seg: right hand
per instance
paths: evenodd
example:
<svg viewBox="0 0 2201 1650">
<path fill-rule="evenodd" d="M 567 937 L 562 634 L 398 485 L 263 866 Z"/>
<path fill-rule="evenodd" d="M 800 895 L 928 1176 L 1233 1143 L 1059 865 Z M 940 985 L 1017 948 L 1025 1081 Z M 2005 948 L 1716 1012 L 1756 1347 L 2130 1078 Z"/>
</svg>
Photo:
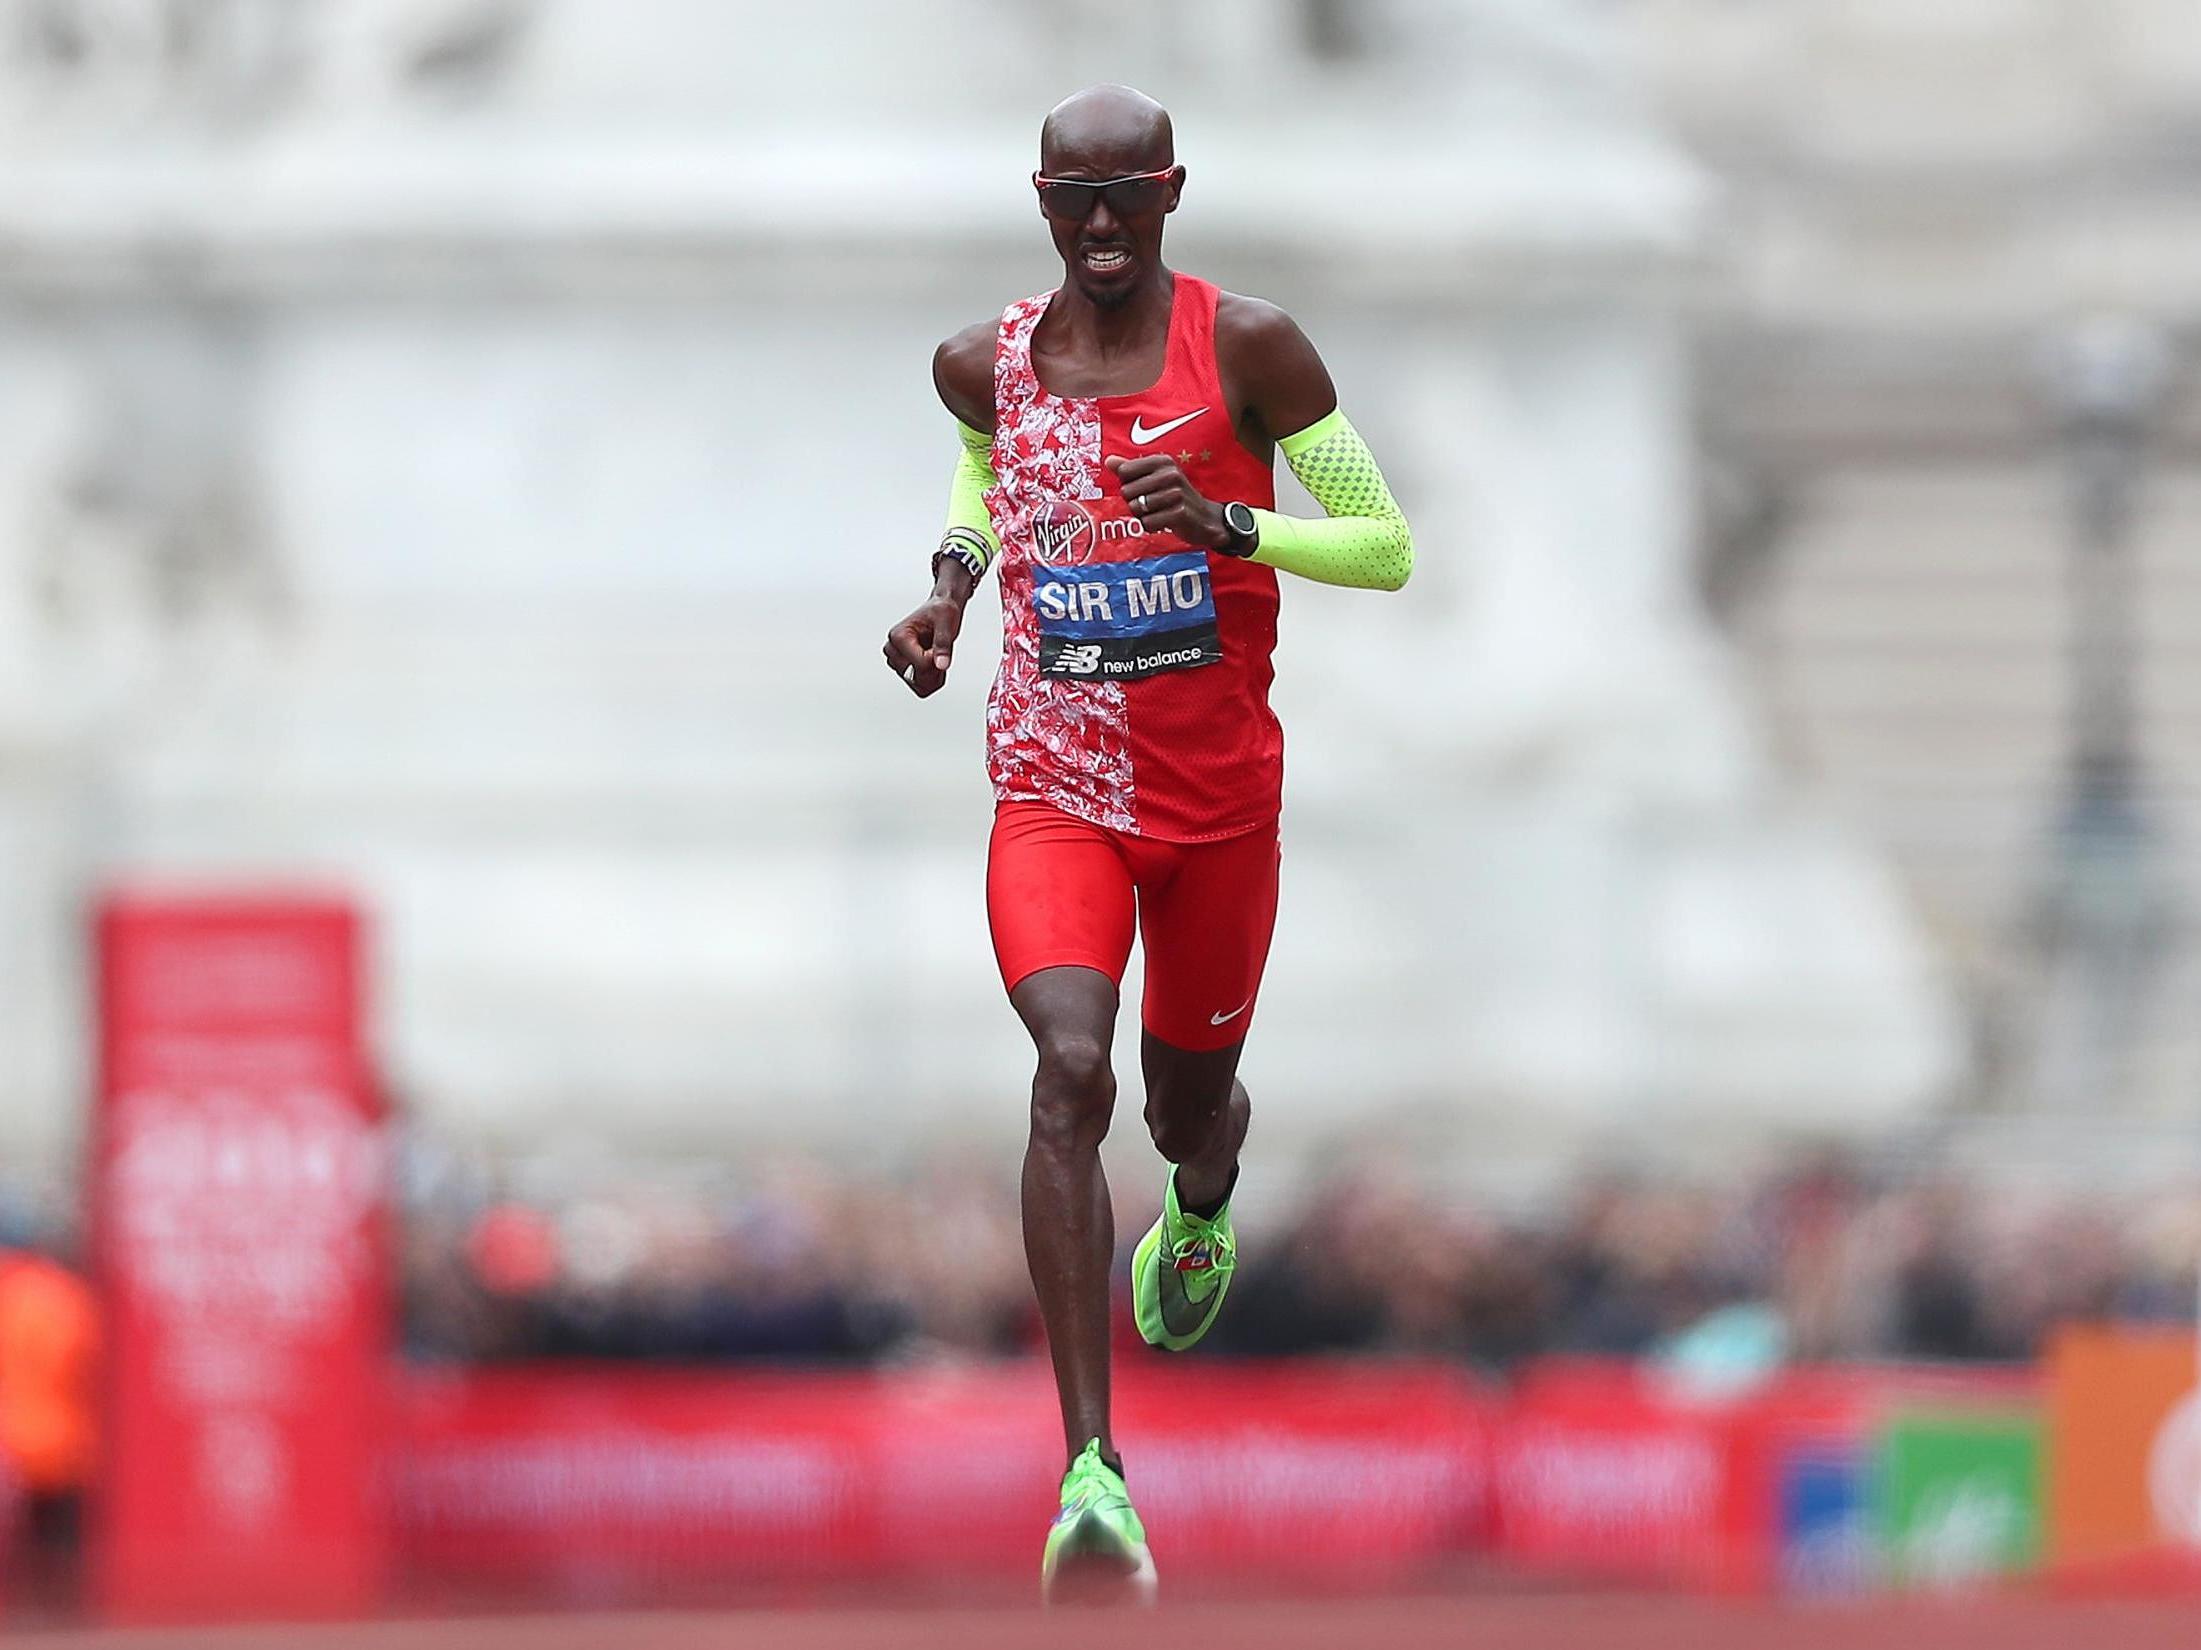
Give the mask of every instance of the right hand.
<svg viewBox="0 0 2201 1650">
<path fill-rule="evenodd" d="M 889 631 L 884 648 L 886 663 L 919 698 L 928 697 L 945 685 L 962 616 L 962 606 L 945 596 L 930 598 Z"/>
</svg>

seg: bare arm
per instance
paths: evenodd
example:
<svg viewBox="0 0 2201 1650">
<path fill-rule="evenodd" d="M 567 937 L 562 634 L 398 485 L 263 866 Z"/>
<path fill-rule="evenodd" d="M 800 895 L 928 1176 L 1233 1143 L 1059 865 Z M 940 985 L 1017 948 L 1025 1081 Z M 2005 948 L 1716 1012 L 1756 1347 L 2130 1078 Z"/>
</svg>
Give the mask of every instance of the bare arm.
<svg viewBox="0 0 2201 1650">
<path fill-rule="evenodd" d="M 926 599 L 888 633 L 883 654 L 890 667 L 920 698 L 929 696 L 945 684 L 964 609 L 977 582 L 972 573 L 953 559 L 936 558 L 933 589 Z M 995 324 L 987 321 L 965 329 L 939 345 L 933 360 L 934 385 L 944 405 L 967 428 L 990 436 L 994 426 L 992 377 Z M 975 462 L 966 450 L 965 463 Z"/>
<path fill-rule="evenodd" d="M 964 329 L 940 344 L 933 359 L 933 377 L 936 390 L 947 409 L 967 427 L 991 433 L 995 429 L 994 360 L 997 323 L 988 320 Z"/>
<path fill-rule="evenodd" d="M 1218 304 L 1216 330 L 1218 361 L 1242 440 L 1259 455 L 1284 438 L 1311 426 L 1338 408 L 1338 398 L 1330 373 L 1310 340 L 1285 311 L 1263 300 L 1224 293 Z"/>
<path fill-rule="evenodd" d="M 1412 534 L 1371 453 L 1341 409 L 1331 377 L 1311 342 L 1285 312 L 1260 300 L 1231 296 L 1217 307 L 1217 349 L 1227 392 L 1233 395 L 1242 437 L 1259 454 L 1279 445 L 1294 473 L 1325 513 L 1320 521 L 1255 510 L 1258 544 L 1252 559 L 1314 581 L 1356 588 L 1396 590 L 1405 584 L 1415 564 Z"/>
</svg>

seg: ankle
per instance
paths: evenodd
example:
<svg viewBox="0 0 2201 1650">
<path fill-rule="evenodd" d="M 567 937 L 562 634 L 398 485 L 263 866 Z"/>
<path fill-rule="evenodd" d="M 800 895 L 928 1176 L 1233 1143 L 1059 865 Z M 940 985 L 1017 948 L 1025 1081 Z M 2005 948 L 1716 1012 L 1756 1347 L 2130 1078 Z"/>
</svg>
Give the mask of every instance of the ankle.
<svg viewBox="0 0 2201 1650">
<path fill-rule="evenodd" d="M 1103 1444 L 1098 1453 L 1101 1461 L 1120 1478 L 1124 1477 L 1125 1471 L 1122 1458 L 1111 1444 Z M 1090 1447 L 1090 1442 L 1086 1447 L 1077 1449 L 1071 1453 L 1069 1467 L 1074 1468 Z"/>
<path fill-rule="evenodd" d="M 1219 1192 L 1206 1199 L 1195 1202 L 1186 1197 L 1183 1182 L 1183 1172 L 1180 1165 L 1178 1190 L 1180 1211 L 1184 1216 L 1212 1222 L 1228 1203 L 1238 1181 L 1239 1167 L 1233 1164 Z"/>
</svg>

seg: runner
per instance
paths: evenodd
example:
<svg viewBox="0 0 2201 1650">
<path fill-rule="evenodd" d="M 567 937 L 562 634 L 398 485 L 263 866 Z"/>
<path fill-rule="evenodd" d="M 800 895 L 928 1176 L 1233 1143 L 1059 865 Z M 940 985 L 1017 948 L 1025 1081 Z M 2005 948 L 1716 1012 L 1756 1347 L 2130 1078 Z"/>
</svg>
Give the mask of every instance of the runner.
<svg viewBox="0 0 2201 1650">
<path fill-rule="evenodd" d="M 1237 1258 L 1230 1209 L 1250 1107 L 1236 1070 L 1257 997 L 1276 910 L 1283 740 L 1269 702 L 1280 570 L 1331 584 L 1397 590 L 1413 568 L 1412 536 L 1314 349 L 1287 314 L 1167 268 L 1160 245 L 1185 183 L 1166 110 L 1128 87 L 1078 92 L 1047 116 L 1034 186 L 1065 270 L 1063 283 L 947 340 L 934 357 L 935 387 L 960 426 L 962 449 L 930 598 L 888 633 L 886 661 L 921 698 L 945 685 L 968 598 L 989 569 L 997 569 L 1004 614 L 1004 657 L 987 706 L 988 767 L 998 801 L 986 875 L 989 922 L 1005 986 L 1038 1051 L 1021 1203 L 1026 1249 L 1055 1370 L 1070 1462 L 1043 1558 L 1044 1593 L 1154 1590 L 1154 1566 L 1110 1435 L 1108 1307 L 1114 1221 L 1098 1152 L 1116 1101 L 1109 1051 L 1135 922 L 1147 961 L 1141 1054 L 1149 1131 L 1170 1165 L 1161 1215 L 1132 1256 L 1133 1301 L 1139 1331 L 1150 1344 L 1181 1351 L 1202 1339 L 1223 1302 Z M 1274 513 L 1273 456 L 1278 447 L 1327 517 L 1311 521 Z"/>
</svg>

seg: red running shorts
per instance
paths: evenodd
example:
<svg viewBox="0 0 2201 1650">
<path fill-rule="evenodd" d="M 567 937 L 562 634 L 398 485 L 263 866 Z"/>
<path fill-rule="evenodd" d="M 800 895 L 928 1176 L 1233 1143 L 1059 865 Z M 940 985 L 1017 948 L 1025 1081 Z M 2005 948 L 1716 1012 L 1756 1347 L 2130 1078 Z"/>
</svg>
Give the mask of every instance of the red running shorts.
<svg viewBox="0 0 2201 1650">
<path fill-rule="evenodd" d="M 1144 947 L 1146 969 L 1142 1021 L 1147 1032 L 1181 1050 L 1215 1050 L 1240 1042 L 1250 1021 L 1270 945 L 1278 899 L 1279 841 L 1275 825 L 1208 843 L 1172 843 L 1109 830 L 1037 801 L 999 802 L 990 842 L 987 882 L 988 920 L 1004 984 L 1011 991 L 1037 971 L 1058 966 L 1089 966 L 1121 984 L 1136 925 Z"/>
</svg>

